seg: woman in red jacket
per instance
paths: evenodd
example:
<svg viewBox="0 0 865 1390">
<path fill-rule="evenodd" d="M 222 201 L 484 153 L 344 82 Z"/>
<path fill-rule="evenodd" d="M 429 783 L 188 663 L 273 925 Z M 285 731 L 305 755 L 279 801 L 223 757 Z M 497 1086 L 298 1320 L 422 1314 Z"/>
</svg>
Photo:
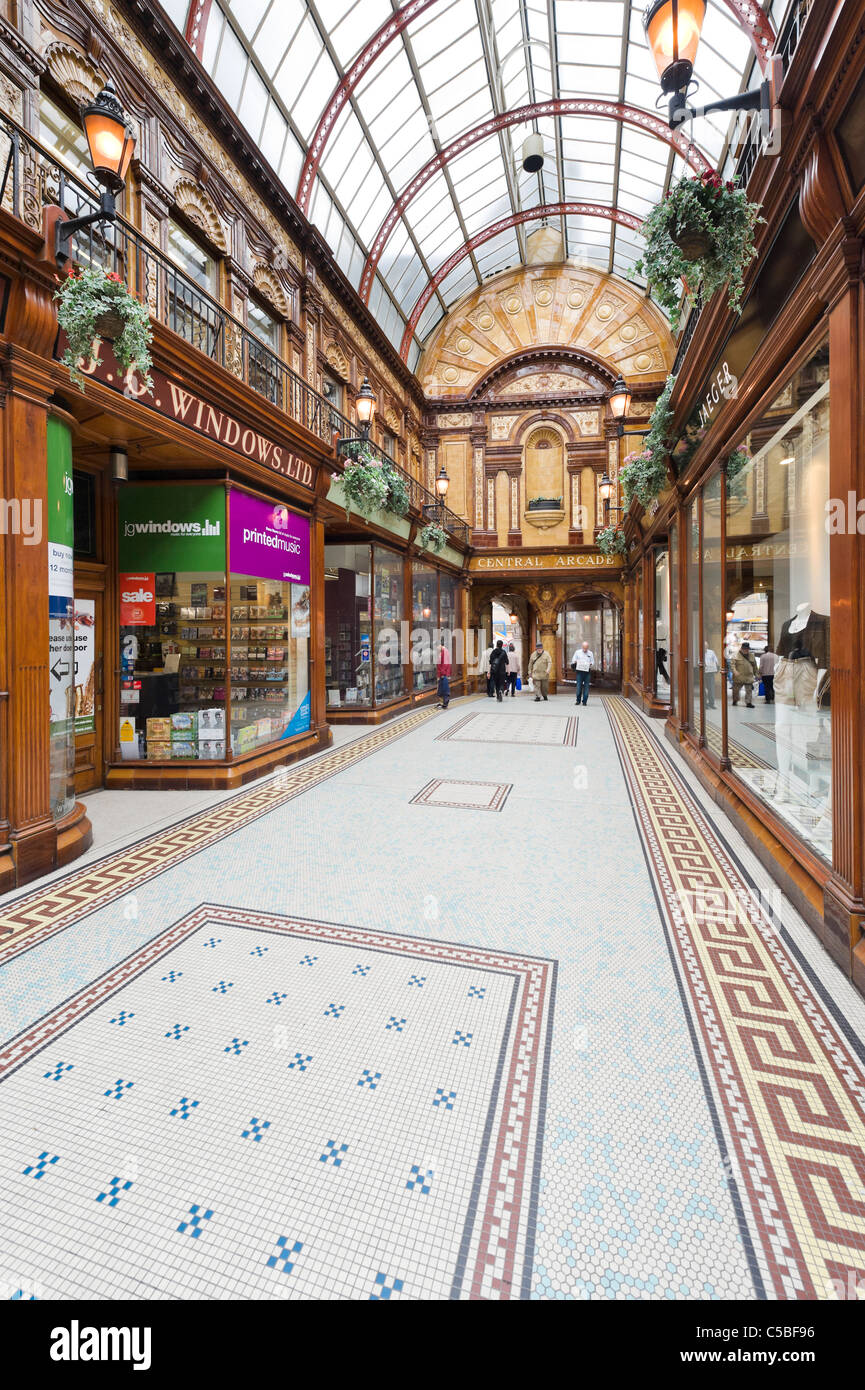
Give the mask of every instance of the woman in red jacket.
<svg viewBox="0 0 865 1390">
<path fill-rule="evenodd" d="M 439 698 L 437 708 L 447 709 L 450 697 L 450 679 L 452 668 L 450 654 L 443 642 L 439 650 L 436 669 L 438 679 L 437 692 Z"/>
</svg>

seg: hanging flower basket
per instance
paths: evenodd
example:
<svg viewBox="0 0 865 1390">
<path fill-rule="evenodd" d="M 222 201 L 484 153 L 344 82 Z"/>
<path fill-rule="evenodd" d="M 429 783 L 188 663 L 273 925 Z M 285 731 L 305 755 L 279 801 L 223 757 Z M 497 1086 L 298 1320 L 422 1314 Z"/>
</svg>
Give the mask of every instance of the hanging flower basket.
<svg viewBox="0 0 865 1390">
<path fill-rule="evenodd" d="M 72 267 L 53 297 L 59 301 L 58 321 L 66 336 L 68 345 L 62 358 L 73 380 L 83 392 L 85 379 L 77 364 L 89 360 L 98 366 L 100 342 L 108 338 L 112 341 L 115 356 L 124 373 L 132 369 L 151 392 L 153 387 L 150 376 L 152 331 L 149 310 L 128 289 L 118 274 L 97 268 Z"/>
<path fill-rule="evenodd" d="M 445 546 L 448 538 L 445 529 L 436 523 L 432 522 L 423 527 L 418 537 L 419 546 L 438 554 Z"/>
<path fill-rule="evenodd" d="M 351 450 L 342 475 L 342 484 L 346 500 L 346 513 L 348 517 L 352 508 L 367 519 L 376 511 L 388 511 L 398 516 L 405 516 L 409 509 L 410 499 L 407 479 L 386 459 L 378 459 L 367 446 L 359 444 Z"/>
<path fill-rule="evenodd" d="M 710 256 L 714 249 L 714 242 L 712 238 L 707 232 L 692 224 L 686 224 L 680 228 L 670 229 L 670 238 L 679 249 L 687 261 L 694 262 Z"/>
<path fill-rule="evenodd" d="M 755 229 L 762 220 L 759 204 L 749 202 L 745 193 L 734 180 L 724 182 L 716 171 L 707 171 L 701 176 L 682 178 L 644 220 L 642 232 L 647 247 L 629 274 L 645 276 L 653 297 L 668 314 L 672 331 L 678 331 L 683 281 L 686 299 L 692 304 L 700 293 L 704 302 L 726 285 L 729 308 L 739 311 L 745 271 L 756 254 Z"/>
<path fill-rule="evenodd" d="M 628 545 L 624 531 L 620 528 L 610 525 L 599 531 L 597 537 L 597 546 L 604 555 L 627 555 Z"/>
</svg>

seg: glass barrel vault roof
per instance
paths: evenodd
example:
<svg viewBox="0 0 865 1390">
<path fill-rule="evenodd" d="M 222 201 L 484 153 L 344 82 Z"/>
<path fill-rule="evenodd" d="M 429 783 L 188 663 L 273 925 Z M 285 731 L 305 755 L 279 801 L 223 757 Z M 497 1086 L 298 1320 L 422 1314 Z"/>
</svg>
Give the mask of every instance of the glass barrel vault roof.
<svg viewBox="0 0 865 1390">
<path fill-rule="evenodd" d="M 656 115 L 660 83 L 642 31 L 645 0 L 348 0 L 213 0 L 211 7 L 186 0 L 165 0 L 164 6 L 282 181 L 322 233 L 351 284 L 362 289 L 380 326 L 414 368 L 423 340 L 455 301 L 489 276 L 526 261 L 526 236 L 545 221 L 561 229 L 566 256 L 625 276 L 642 251 L 640 232 L 598 213 L 564 214 L 506 226 L 463 256 L 438 285 L 411 335 L 405 329 L 419 296 L 444 262 L 486 227 L 548 204 L 589 203 L 643 218 L 685 166 L 682 157 L 661 138 L 607 114 L 547 114 L 497 128 L 442 163 L 409 200 L 400 199 L 413 179 L 441 150 L 478 125 L 532 104 L 580 97 L 618 102 Z M 737 18 L 731 0 L 709 0 L 695 71 L 701 103 L 735 93 L 760 79 L 750 36 Z M 687 132 L 706 159 L 719 168 L 730 162 L 734 116 L 700 117 Z M 532 132 L 543 136 L 545 166 L 535 175 L 522 171 L 521 142 Z M 399 200 L 400 210 L 372 274 L 363 271 L 383 222 Z M 303 196 L 300 183 L 313 141 L 321 158 Z M 776 32 L 785 3 L 763 5 Z M 385 25 L 384 37 L 367 50 Z"/>
</svg>

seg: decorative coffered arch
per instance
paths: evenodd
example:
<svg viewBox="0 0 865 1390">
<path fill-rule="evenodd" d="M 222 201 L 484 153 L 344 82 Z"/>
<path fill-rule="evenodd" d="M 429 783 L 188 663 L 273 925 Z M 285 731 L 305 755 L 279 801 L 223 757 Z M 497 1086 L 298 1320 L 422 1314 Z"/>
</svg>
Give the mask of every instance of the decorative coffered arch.
<svg viewBox="0 0 865 1390">
<path fill-rule="evenodd" d="M 392 231 L 410 203 L 435 174 L 476 143 L 506 128 L 544 118 L 572 115 L 595 116 L 631 125 L 665 143 L 698 174 L 712 169 L 709 161 L 681 131 L 672 131 L 662 117 L 624 102 L 578 97 L 532 103 L 498 115 L 472 128 L 443 148 L 422 167 L 392 205 L 376 234 L 365 265 L 359 288 L 360 299 L 367 304 L 373 286 L 376 268 Z"/>
<path fill-rule="evenodd" d="M 474 235 L 453 252 L 428 280 L 409 317 L 399 353 L 406 361 L 414 332 L 426 306 L 438 287 L 447 277 L 460 261 L 485 242 L 508 228 L 534 220 L 568 215 L 601 217 L 638 231 L 642 224 L 641 219 L 625 211 L 602 204 L 571 202 L 540 205 L 498 220 Z"/>
<path fill-rule="evenodd" d="M 620 372 L 634 389 L 644 388 L 647 395 L 659 389 L 672 365 L 676 349 L 665 317 L 635 284 L 596 269 L 564 262 L 556 265 L 534 265 L 501 272 L 461 298 L 430 335 L 416 372 L 428 398 L 470 401 L 494 388 L 503 377 L 532 364 L 538 372 L 559 371 L 558 363 L 591 379 L 573 394 L 604 395 Z"/>
</svg>

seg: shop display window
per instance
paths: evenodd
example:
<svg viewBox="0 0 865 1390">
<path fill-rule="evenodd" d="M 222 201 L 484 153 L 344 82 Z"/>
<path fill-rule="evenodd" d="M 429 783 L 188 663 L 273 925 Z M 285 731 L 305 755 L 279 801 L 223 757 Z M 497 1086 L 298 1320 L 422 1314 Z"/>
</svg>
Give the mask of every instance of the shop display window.
<svg viewBox="0 0 865 1390">
<path fill-rule="evenodd" d="M 438 571 L 421 561 L 414 561 L 412 567 L 412 671 L 414 692 L 422 692 L 436 686 L 436 634 L 438 630 Z"/>
<path fill-rule="evenodd" d="M 673 525 L 669 540 L 670 589 L 670 615 L 669 632 L 670 636 L 667 667 L 669 674 L 669 697 L 672 710 L 676 709 L 677 681 L 677 668 L 680 634 L 679 609 L 679 550 L 677 529 Z"/>
<path fill-rule="evenodd" d="M 723 565 L 721 544 L 722 534 L 722 480 L 719 472 L 703 488 L 702 590 L 703 648 L 701 657 L 704 707 L 705 733 L 708 750 L 719 759 L 723 756 L 722 739 L 722 660 L 724 639 L 722 597 Z"/>
<path fill-rule="evenodd" d="M 309 728 L 309 669 L 310 597 L 309 584 L 285 582 L 232 572 L 230 586 L 231 660 L 230 718 L 230 741 L 235 756 Z"/>
<path fill-rule="evenodd" d="M 822 344 L 791 378 L 742 442 L 738 466 L 728 480 L 726 511 L 726 598 L 725 643 L 729 759 L 736 774 L 817 852 L 832 859 L 829 533 L 826 522 L 829 497 L 829 344 Z"/>
<path fill-rule="evenodd" d="M 666 702 L 670 701 L 671 685 L 670 593 L 669 588 L 669 557 L 666 548 L 660 548 L 655 551 L 654 560 L 654 584 L 655 606 L 654 692 L 658 699 Z"/>
<path fill-rule="evenodd" d="M 689 504 L 686 515 L 688 623 L 687 672 L 688 685 L 687 700 L 688 704 L 687 719 L 691 730 L 697 735 L 702 733 L 700 680 L 702 668 L 700 644 L 700 613 L 699 594 L 700 572 L 700 521 L 699 498 L 695 497 Z"/>
<path fill-rule="evenodd" d="M 325 675 L 328 708 L 368 708 L 372 705 L 373 685 L 371 562 L 370 545 L 328 544 L 325 548 Z"/>
<path fill-rule="evenodd" d="M 400 650 L 400 625 L 404 616 L 403 583 L 403 556 L 377 545 L 374 548 L 374 593 L 373 597 L 374 639 L 375 701 L 379 704 L 398 698 L 403 694 L 403 673 Z"/>
<path fill-rule="evenodd" d="M 125 759 L 143 757 L 150 761 L 226 758 L 227 632 L 225 570 L 189 572 L 161 571 L 121 574 L 120 679 L 121 751 Z"/>
<path fill-rule="evenodd" d="M 439 579 L 440 625 L 443 635 L 450 634 L 452 639 L 459 625 L 458 598 L 458 590 L 456 578 L 450 574 L 440 573 Z M 455 679 L 463 674 L 463 665 L 454 661 L 451 679 Z M 462 643 L 455 643 L 451 639 L 450 650 L 453 658 L 455 650 L 462 652 Z"/>
<path fill-rule="evenodd" d="M 233 489 L 205 485 L 124 487 L 118 497 L 120 576 L 120 747 L 123 760 L 172 761 L 219 761 L 307 730 L 310 725 L 309 668 L 310 605 L 308 520 L 282 505 Z M 226 510 L 233 568 L 227 583 L 225 567 Z"/>
</svg>

